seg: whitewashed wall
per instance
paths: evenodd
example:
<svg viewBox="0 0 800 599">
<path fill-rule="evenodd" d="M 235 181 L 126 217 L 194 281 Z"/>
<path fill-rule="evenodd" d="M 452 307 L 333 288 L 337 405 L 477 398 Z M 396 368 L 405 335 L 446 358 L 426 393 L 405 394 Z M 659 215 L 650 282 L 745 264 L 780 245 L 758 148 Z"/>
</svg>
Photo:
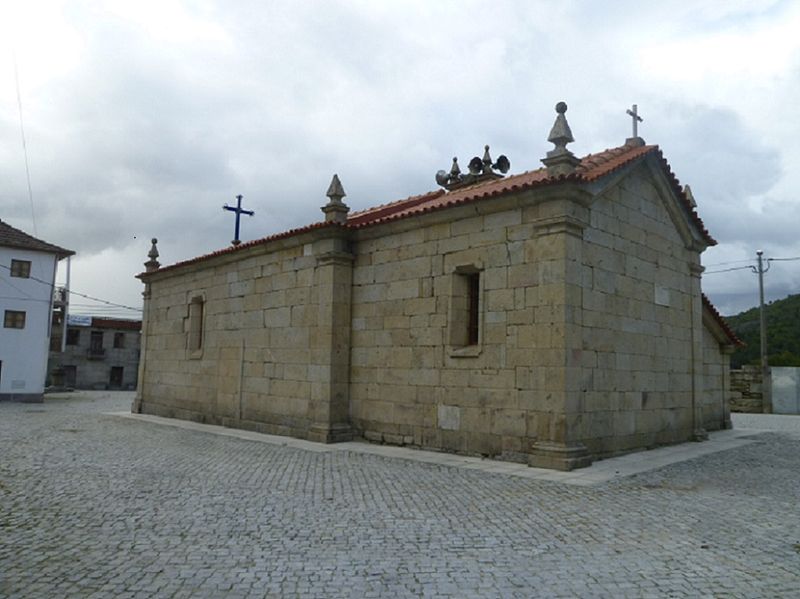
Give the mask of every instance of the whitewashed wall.
<svg viewBox="0 0 800 599">
<path fill-rule="evenodd" d="M 6 247 L 0 247 L 0 316 L 0 360 L 2 364 L 0 374 L 0 395 L 34 395 L 43 393 L 48 355 L 52 293 L 55 271 L 56 255 Z M 6 310 L 26 311 L 25 329 L 4 328 L 3 319 Z M 9 269 L 12 259 L 31 261 L 30 278 L 11 277 Z"/>
</svg>

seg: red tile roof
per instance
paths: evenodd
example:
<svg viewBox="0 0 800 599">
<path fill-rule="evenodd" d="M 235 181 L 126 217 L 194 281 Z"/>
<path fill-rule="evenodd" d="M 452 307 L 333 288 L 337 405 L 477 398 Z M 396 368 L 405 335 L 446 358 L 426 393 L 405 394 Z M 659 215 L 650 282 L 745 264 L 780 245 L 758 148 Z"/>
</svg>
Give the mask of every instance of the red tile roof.
<svg viewBox="0 0 800 599">
<path fill-rule="evenodd" d="M 141 330 L 142 320 L 117 319 L 102 317 L 92 317 L 92 328 L 111 329 L 132 330 L 137 331 Z"/>
<path fill-rule="evenodd" d="M 340 227 L 345 228 L 345 225 L 332 222 L 317 222 L 304 227 L 292 229 L 287 231 L 247 242 L 244 242 L 236 246 L 231 246 L 203 255 L 162 267 L 154 272 L 162 272 L 204 261 L 217 256 L 231 254 L 243 249 L 265 244 L 273 241 L 292 237 L 310 231 L 330 227 Z M 136 276 L 140 278 L 150 273 L 145 272 Z"/>
<path fill-rule="evenodd" d="M 11 247 L 22 249 L 56 254 L 59 259 L 76 254 L 75 252 L 46 242 L 36 238 L 20 230 L 15 228 L 0 220 L 0 246 Z"/>
<path fill-rule="evenodd" d="M 360 211 L 350 213 L 345 225 L 326 222 L 319 222 L 303 227 L 226 248 L 204 255 L 161 268 L 158 272 L 200 262 L 216 256 L 228 254 L 251 247 L 326 227 L 343 227 L 349 229 L 358 229 L 468 203 L 567 181 L 586 183 L 597 180 L 650 155 L 654 155 L 690 219 L 698 229 L 707 245 L 716 245 L 716 241 L 711 236 L 686 195 L 657 145 L 625 145 L 585 156 L 572 174 L 565 176 L 550 177 L 545 167 L 498 179 L 481 182 L 449 192 L 438 190 Z"/>
<path fill-rule="evenodd" d="M 543 168 L 499 179 L 479 183 L 450 192 L 438 191 L 351 214 L 347 222 L 347 227 L 360 228 L 484 199 L 566 181 L 582 183 L 595 181 L 616 171 L 625 166 L 650 154 L 656 156 L 673 190 L 683 205 L 689 217 L 699 230 L 708 245 L 715 245 L 716 241 L 711 237 L 670 168 L 658 146 L 630 146 L 626 145 L 583 157 L 574 174 L 555 177 L 548 175 L 547 170 Z"/>
<path fill-rule="evenodd" d="M 730 326 L 724 318 L 713 305 L 709 299 L 705 294 L 701 294 L 702 296 L 703 305 L 709 312 L 729 339 L 733 345 L 741 347 L 745 346 L 744 342 L 736 336 L 735 332 L 730 327 Z"/>
</svg>

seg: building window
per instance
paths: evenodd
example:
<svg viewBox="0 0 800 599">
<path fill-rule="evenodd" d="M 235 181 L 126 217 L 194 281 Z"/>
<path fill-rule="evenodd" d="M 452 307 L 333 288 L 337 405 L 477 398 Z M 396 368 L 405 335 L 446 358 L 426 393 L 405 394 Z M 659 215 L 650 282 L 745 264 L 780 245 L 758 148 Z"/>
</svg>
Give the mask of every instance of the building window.
<svg viewBox="0 0 800 599">
<path fill-rule="evenodd" d="M 4 317 L 4 327 L 9 328 L 24 329 L 26 320 L 26 312 L 22 311 L 6 310 Z"/>
<path fill-rule="evenodd" d="M 103 331 L 91 331 L 90 338 L 90 348 L 95 351 L 99 351 L 102 352 L 103 348 Z"/>
<path fill-rule="evenodd" d="M 193 297 L 189 305 L 189 321 L 187 347 L 190 352 L 197 352 L 201 350 L 203 346 L 204 302 L 202 297 Z"/>
<path fill-rule="evenodd" d="M 74 346 L 79 345 L 80 337 L 80 329 L 72 329 L 68 328 L 67 330 L 66 345 L 70 345 Z"/>
<path fill-rule="evenodd" d="M 118 332 L 114 334 L 113 348 L 121 349 L 125 347 L 124 341 L 125 337 L 125 333 Z"/>
<path fill-rule="evenodd" d="M 481 315 L 481 272 L 476 266 L 465 266 L 457 269 L 453 275 L 452 284 L 452 293 L 450 305 L 449 326 L 449 342 L 454 349 L 465 348 L 478 348 L 480 343 Z"/>
<path fill-rule="evenodd" d="M 10 277 L 30 278 L 31 261 L 11 259 Z"/>
<path fill-rule="evenodd" d="M 479 273 L 473 273 L 465 275 L 467 286 L 467 345 L 477 345 L 479 334 L 479 300 L 480 278 Z"/>
</svg>

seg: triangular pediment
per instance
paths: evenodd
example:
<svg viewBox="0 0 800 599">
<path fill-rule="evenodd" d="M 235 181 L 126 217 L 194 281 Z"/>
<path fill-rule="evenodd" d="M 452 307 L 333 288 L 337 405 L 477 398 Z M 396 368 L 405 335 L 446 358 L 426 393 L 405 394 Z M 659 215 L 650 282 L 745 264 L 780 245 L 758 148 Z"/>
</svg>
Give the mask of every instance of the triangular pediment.
<svg viewBox="0 0 800 599">
<path fill-rule="evenodd" d="M 588 184 L 587 190 L 597 199 L 629 177 L 638 175 L 647 178 L 652 184 L 663 207 L 669 215 L 672 222 L 686 247 L 693 250 L 702 252 L 708 247 L 716 243 L 710 236 L 672 173 L 668 165 L 659 152 L 645 155 L 635 161 L 625 165 L 617 170 Z"/>
</svg>

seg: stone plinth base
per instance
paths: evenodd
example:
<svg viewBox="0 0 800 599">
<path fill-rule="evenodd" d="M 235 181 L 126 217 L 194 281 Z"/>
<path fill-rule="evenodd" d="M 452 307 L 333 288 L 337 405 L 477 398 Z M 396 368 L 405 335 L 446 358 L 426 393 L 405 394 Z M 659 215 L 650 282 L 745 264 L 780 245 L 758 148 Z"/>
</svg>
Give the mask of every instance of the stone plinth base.
<svg viewBox="0 0 800 599">
<path fill-rule="evenodd" d="M 592 463 L 591 455 L 583 444 L 577 443 L 568 445 L 563 443 L 543 442 L 538 442 L 533 445 L 528 461 L 529 465 L 534 467 L 545 468 L 567 471 L 588 466 Z"/>
<path fill-rule="evenodd" d="M 704 441 L 708 440 L 708 433 L 704 428 L 700 428 L 693 431 L 691 439 L 697 442 Z"/>
<path fill-rule="evenodd" d="M 332 425 L 315 425 L 311 427 L 308 432 L 307 439 L 310 441 L 324 443 L 333 443 L 349 441 L 353 440 L 353 434 L 349 424 L 336 424 Z"/>
</svg>

